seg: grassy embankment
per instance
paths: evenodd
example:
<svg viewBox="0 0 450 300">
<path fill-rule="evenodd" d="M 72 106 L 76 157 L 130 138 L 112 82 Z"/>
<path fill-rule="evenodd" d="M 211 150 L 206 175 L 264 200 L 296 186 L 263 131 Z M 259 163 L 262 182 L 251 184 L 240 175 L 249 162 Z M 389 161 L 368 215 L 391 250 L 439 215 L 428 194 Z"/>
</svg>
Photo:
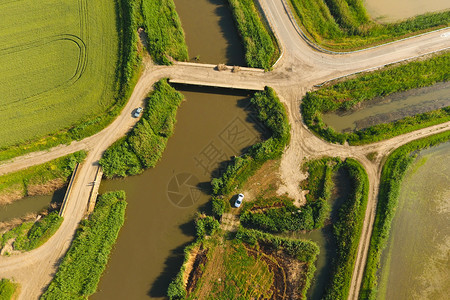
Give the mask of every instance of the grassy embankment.
<svg viewBox="0 0 450 300">
<path fill-rule="evenodd" d="M 256 107 L 256 111 L 259 119 L 272 133 L 271 137 L 264 141 L 256 144 L 251 147 L 247 153 L 233 159 L 221 177 L 213 179 L 211 183 L 213 191 L 213 211 L 215 215 L 220 216 L 229 208 L 229 202 L 225 200 L 223 196 L 231 193 L 243 185 L 247 180 L 251 176 L 259 169 L 264 162 L 275 159 L 280 158 L 286 146 L 290 140 L 290 127 L 285 108 L 272 88 L 266 86 L 265 91 L 256 93 L 250 102 Z"/>
<path fill-rule="evenodd" d="M 334 185 L 332 179 L 333 175 L 340 167 L 347 170 L 351 183 L 351 194 L 338 209 L 337 219 L 333 221 L 333 231 L 337 246 L 336 255 L 332 265 L 332 274 L 324 295 L 324 299 L 347 299 L 358 245 L 361 233 L 368 196 L 368 177 L 363 167 L 356 160 L 348 159 L 342 162 L 338 159 L 330 158 L 325 158 L 307 163 L 306 167 L 309 174 L 308 180 L 303 189 L 310 191 L 307 195 L 307 204 L 299 209 L 293 204 L 292 200 L 285 198 L 258 199 L 254 201 L 245 203 L 240 217 L 242 226 L 277 233 L 291 231 L 321 229 L 330 217 L 330 206 L 329 202 Z"/>
<path fill-rule="evenodd" d="M 408 168 L 413 162 L 415 158 L 421 150 L 446 142 L 450 141 L 450 130 L 442 133 L 426 138 L 411 142 L 395 150 L 387 159 L 382 170 L 380 188 L 375 220 L 369 250 L 368 256 L 359 299 L 376 299 L 377 291 L 378 277 L 377 272 L 380 266 L 381 255 L 387 244 L 390 233 L 391 226 L 397 206 L 401 182 Z"/>
<path fill-rule="evenodd" d="M 228 2 L 231 7 L 236 24 L 246 50 L 245 56 L 248 67 L 262 68 L 266 70 L 270 70 L 277 59 L 279 55 L 279 50 L 277 42 L 267 23 L 263 19 L 254 1 L 255 0 L 228 0 Z"/>
<path fill-rule="evenodd" d="M 107 193 L 99 197 L 94 211 L 88 219 L 81 222 L 70 247 L 62 261 L 54 278 L 48 287 L 46 292 L 41 296 L 41 299 L 85 299 L 95 292 L 101 275 L 105 268 L 113 245 L 117 239 L 119 231 L 124 222 L 126 205 L 124 191 Z"/>
<path fill-rule="evenodd" d="M 316 91 L 307 93 L 303 100 L 301 109 L 305 123 L 311 130 L 329 142 L 342 143 L 346 141 L 353 145 L 364 144 L 374 142 L 448 121 L 450 120 L 450 107 L 445 108 L 404 118 L 394 122 L 376 125 L 350 133 L 340 133 L 329 127 L 322 120 L 322 114 L 342 109 L 350 109 L 362 102 L 394 93 L 432 85 L 438 82 L 448 81 L 450 77 L 448 70 L 450 58 L 449 52 L 420 61 L 399 64 L 366 74 L 362 74 L 355 77 L 330 86 L 324 87 Z"/>
<path fill-rule="evenodd" d="M 288 0 L 298 23 L 307 37 L 315 43 L 327 49 L 339 51 L 346 50 L 354 50 L 393 40 L 434 29 L 449 26 L 450 22 L 450 11 L 423 14 L 418 16 L 394 23 L 382 24 L 378 23 L 371 19 L 366 10 L 362 0 Z"/>
<path fill-rule="evenodd" d="M 314 264 L 319 250 L 315 244 L 309 241 L 295 240 L 277 237 L 257 231 L 240 228 L 235 238 L 225 237 L 221 231 L 217 232 L 219 224 L 213 217 L 206 217 L 197 221 L 197 240 L 185 249 L 185 260 L 180 271 L 169 287 L 168 292 L 169 299 L 199 299 L 207 296 L 216 299 L 229 299 L 239 297 L 244 299 L 255 298 L 278 298 L 284 295 L 296 297 L 305 295 L 315 270 Z M 288 272 L 294 268 L 297 272 L 297 278 L 292 278 Z M 199 229 L 206 226 L 207 230 Z"/>
<path fill-rule="evenodd" d="M 173 0 L 139 0 L 141 4 L 143 20 L 143 25 L 148 35 L 148 50 L 155 62 L 162 64 L 171 64 L 169 57 L 179 61 L 184 61 L 188 59 L 188 53 L 183 30 L 181 26 L 181 22 L 175 8 Z"/>
<path fill-rule="evenodd" d="M 8 241 L 13 238 L 15 239 L 14 243 L 12 244 L 13 250 L 24 251 L 30 251 L 44 244 L 59 228 L 63 220 L 64 219 L 57 214 L 59 213 L 55 211 L 43 217 L 38 222 L 26 222 L 0 235 L 0 249 L 3 248 Z"/>
<path fill-rule="evenodd" d="M 16 284 L 7 279 L 1 279 L 0 282 L 0 300 L 8 300 L 15 299 L 15 296 L 13 299 L 13 297 L 15 294 L 18 287 L 18 284 Z"/>
<path fill-rule="evenodd" d="M 0 117 L 0 161 L 31 152 L 50 148 L 54 146 L 93 135 L 111 123 L 120 113 L 138 80 L 143 52 L 139 46 L 137 30 L 141 25 L 148 32 L 149 52 L 157 63 L 170 64 L 169 56 L 179 60 L 187 60 L 187 52 L 182 29 L 172 0 L 151 1 L 147 0 L 89 2 L 79 1 L 63 1 L 65 5 L 60 5 L 53 0 L 46 0 L 38 2 L 26 0 L 26 3 L 9 3 L 5 8 L 5 16 L 0 23 L 4 25 L 0 31 L 0 42 L 5 48 L 16 47 L 14 51 L 0 49 L 0 93 L 6 98 Z M 10 25 L 22 23 L 23 33 Z M 72 37 L 67 39 L 69 33 Z"/>
<path fill-rule="evenodd" d="M 80 151 L 48 162 L 40 165 L 35 166 L 19 171 L 0 176 L 0 198 L 3 205 L 26 196 L 31 196 L 54 191 L 54 189 L 61 188 L 71 175 L 77 163 L 81 163 L 86 156 L 86 151 Z"/>
<path fill-rule="evenodd" d="M 183 95 L 170 86 L 164 78 L 154 85 L 154 91 L 152 91 L 147 99 L 145 108 L 143 112 L 143 116 L 129 134 L 112 145 L 104 154 L 100 162 L 106 177 L 123 176 L 133 175 L 141 173 L 145 169 L 154 167 L 162 155 L 168 140 L 173 133 L 176 120 L 176 112 L 183 99 Z"/>
</svg>

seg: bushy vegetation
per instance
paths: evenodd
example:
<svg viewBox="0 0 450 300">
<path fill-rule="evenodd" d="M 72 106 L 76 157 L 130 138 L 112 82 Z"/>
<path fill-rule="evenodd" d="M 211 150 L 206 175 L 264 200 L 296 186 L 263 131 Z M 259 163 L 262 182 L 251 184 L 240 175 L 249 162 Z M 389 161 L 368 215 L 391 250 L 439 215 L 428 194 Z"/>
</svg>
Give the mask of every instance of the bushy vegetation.
<svg viewBox="0 0 450 300">
<path fill-rule="evenodd" d="M 214 217 L 210 216 L 199 216 L 196 221 L 196 232 L 197 238 L 201 239 L 205 237 L 206 236 L 210 236 L 214 234 L 219 228 L 220 224 Z"/>
<path fill-rule="evenodd" d="M 381 255 L 387 244 L 390 233 L 391 226 L 397 206 L 401 182 L 408 168 L 421 150 L 446 142 L 450 141 L 450 130 L 442 133 L 429 137 L 411 142 L 395 150 L 387 159 L 382 170 L 380 182 L 380 188 L 374 226 L 371 238 L 367 261 L 359 299 L 375 299 L 377 291 L 377 272 L 380 266 Z"/>
<path fill-rule="evenodd" d="M 183 99 L 183 95 L 170 86 L 164 78 L 155 84 L 154 91 L 150 93 L 142 117 L 127 137 L 117 141 L 105 152 L 100 162 L 106 177 L 122 176 L 133 175 L 141 173 L 144 169 L 154 167 L 161 157 L 166 145 L 168 139 L 173 133 L 176 120 L 176 114 L 178 107 Z"/>
<path fill-rule="evenodd" d="M 248 66 L 258 68 L 262 68 L 266 70 L 270 70 L 277 59 L 278 51 L 277 45 L 274 37 L 270 33 L 270 29 L 267 28 L 262 21 L 260 14 L 255 4 L 254 0 L 228 0 L 233 12 L 233 15 L 238 29 L 243 41 L 246 52 L 245 56 Z"/>
<path fill-rule="evenodd" d="M 136 28 L 131 28 L 128 7 L 123 4 L 127 1 L 105 1 L 101 2 L 83 1 L 56 1 L 52 0 L 36 1 L 27 0 L 2 7 L 5 17 L 1 19 L 0 42 L 3 46 L 0 57 L 0 92 L 3 98 L 0 120 L 0 161 L 22 154 L 49 148 L 94 134 L 111 122 L 119 113 L 131 89 L 139 61 L 136 51 Z M 18 31 L 14 24 L 20 24 L 22 29 Z"/>
<path fill-rule="evenodd" d="M 54 278 L 48 287 L 47 291 L 42 295 L 41 299 L 85 299 L 95 292 L 101 275 L 105 268 L 108 260 L 110 251 L 118 236 L 119 231 L 124 222 L 126 204 L 124 191 L 112 192 L 99 196 L 95 209 L 90 218 L 81 222 L 71 246 L 62 261 Z"/>
<path fill-rule="evenodd" d="M 61 179 L 66 182 L 71 175 L 77 163 L 81 163 L 86 156 L 86 151 L 80 151 L 48 162 L 40 165 L 30 167 L 24 170 L 19 171 L 0 176 L 0 194 L 20 191 L 23 196 L 28 196 L 28 191 L 30 186 L 35 185 L 44 184 L 51 180 L 57 179 Z"/>
<path fill-rule="evenodd" d="M 293 204 L 292 200 L 284 198 L 274 198 L 270 199 L 258 199 L 245 206 L 240 218 L 241 224 L 247 227 L 272 232 L 297 231 L 300 230 L 312 230 L 314 227 L 313 213 L 311 208 L 308 204 L 300 209 Z M 256 206 L 257 210 L 253 211 L 249 208 L 255 209 Z"/>
<path fill-rule="evenodd" d="M 57 214 L 59 213 L 55 211 L 43 217 L 38 222 L 26 222 L 0 235 L 0 248 L 4 247 L 8 240 L 15 237 L 15 240 L 12 246 L 14 250 L 25 251 L 29 251 L 39 247 L 47 241 L 59 228 L 63 220 L 64 219 Z"/>
<path fill-rule="evenodd" d="M 301 109 L 305 123 L 310 129 L 328 141 L 336 143 L 343 143 L 347 141 L 352 145 L 369 143 L 385 139 L 422 128 L 445 122 L 450 120 L 450 108 L 448 107 L 438 110 L 420 114 L 389 123 L 376 125 L 350 133 L 340 133 L 329 127 L 322 120 L 322 114 L 335 111 L 340 109 L 347 110 L 362 102 L 394 93 L 432 85 L 438 82 L 450 80 L 448 69 L 450 58 L 450 52 L 423 60 L 391 66 L 384 69 L 366 74 L 359 75 L 354 78 L 311 92 L 307 93 L 302 102 Z"/>
<path fill-rule="evenodd" d="M 290 139 L 290 127 L 285 108 L 272 88 L 266 87 L 264 91 L 256 93 L 250 102 L 255 106 L 259 119 L 272 133 L 271 137 L 263 142 L 253 145 L 247 153 L 241 156 L 234 158 L 220 178 L 214 178 L 211 183 L 214 195 L 224 195 L 231 192 L 243 184 L 264 162 L 281 157 L 284 150 Z"/>
<path fill-rule="evenodd" d="M 16 291 L 17 285 L 7 279 L 1 279 L 0 282 L 0 300 L 11 300 Z"/>
<path fill-rule="evenodd" d="M 366 10 L 362 0 L 289 0 L 298 21 L 304 32 L 314 43 L 326 48 L 336 50 L 346 50 L 355 49 L 396 39 L 415 33 L 442 27 L 448 26 L 450 22 L 450 11 L 435 13 L 428 13 L 394 23 L 382 24 L 376 22 L 371 19 Z"/>
<path fill-rule="evenodd" d="M 149 49 L 148 50 L 156 62 L 162 64 L 172 64 L 167 55 L 179 61 L 183 61 L 188 59 L 187 47 L 184 38 L 184 32 L 181 26 L 181 23 L 175 8 L 173 0 L 142 0 L 141 5 L 145 29 L 148 34 Z"/>
<path fill-rule="evenodd" d="M 296 207 L 291 199 L 285 197 L 259 198 L 254 201 L 244 203 L 240 219 L 242 224 L 247 227 L 272 232 L 279 232 L 305 230 L 310 231 L 310 230 L 322 228 L 330 215 L 330 207 L 329 202 L 334 185 L 332 177 L 334 173 L 341 165 L 340 159 L 324 158 L 308 162 L 305 167 L 309 174 L 307 182 L 303 182 L 303 189 L 310 191 L 306 196 L 307 203 L 300 208 Z"/>
</svg>

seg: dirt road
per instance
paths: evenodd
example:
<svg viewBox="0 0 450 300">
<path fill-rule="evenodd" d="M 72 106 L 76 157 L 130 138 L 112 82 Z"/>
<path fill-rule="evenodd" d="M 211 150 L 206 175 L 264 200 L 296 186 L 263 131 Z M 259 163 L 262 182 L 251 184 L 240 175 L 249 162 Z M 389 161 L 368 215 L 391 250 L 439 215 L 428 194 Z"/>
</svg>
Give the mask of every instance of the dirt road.
<svg viewBox="0 0 450 300">
<path fill-rule="evenodd" d="M 299 108 L 300 100 L 306 91 L 316 84 L 343 75 L 385 65 L 397 61 L 450 47 L 450 38 L 443 38 L 443 33 L 449 33 L 450 29 L 351 54 L 333 55 L 316 52 L 300 38 L 281 1 L 260 0 L 265 13 L 272 24 L 284 50 L 283 57 L 272 72 L 265 73 L 258 70 L 242 70 L 236 73 L 229 71 L 218 71 L 209 65 L 177 64 L 171 67 L 148 65 L 138 82 L 127 104 L 118 118 L 109 126 L 95 135 L 69 145 L 64 145 L 42 152 L 37 152 L 0 164 L 0 175 L 36 165 L 82 149 L 88 150 L 89 154 L 82 166 L 70 196 L 65 218 L 59 230 L 48 242 L 39 248 L 29 252 L 9 257 L 0 257 L 0 277 L 11 278 L 23 285 L 20 299 L 37 299 L 51 279 L 59 260 L 67 251 L 79 221 L 84 217 L 92 181 L 94 180 L 97 164 L 103 152 L 116 140 L 126 134 L 137 120 L 132 117 L 132 112 L 135 107 L 143 105 L 143 100 L 155 81 L 165 77 L 188 80 L 211 85 L 227 85 L 247 83 L 248 89 L 268 85 L 274 87 L 287 107 L 292 127 L 292 141 L 282 158 L 281 173 L 284 184 L 280 189 L 300 201 L 302 197 L 297 184 L 306 176 L 300 172 L 301 161 L 305 158 L 312 158 L 325 155 L 356 158 L 363 164 L 369 174 L 370 186 L 370 197 L 353 277 L 350 299 L 357 298 L 373 222 L 378 190 L 379 175 L 382 158 L 398 146 L 414 139 L 450 129 L 450 123 L 435 126 L 371 145 L 354 147 L 330 144 L 321 140 L 308 131 L 302 122 Z M 376 161 L 371 163 L 364 155 L 374 151 L 378 153 Z"/>
</svg>

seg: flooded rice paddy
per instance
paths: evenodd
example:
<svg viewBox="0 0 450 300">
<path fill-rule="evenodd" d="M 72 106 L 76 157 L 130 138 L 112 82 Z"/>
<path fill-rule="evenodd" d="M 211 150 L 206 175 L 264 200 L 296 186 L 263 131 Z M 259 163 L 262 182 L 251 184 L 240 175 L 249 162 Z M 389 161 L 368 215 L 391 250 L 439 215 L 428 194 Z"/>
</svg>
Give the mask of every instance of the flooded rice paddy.
<svg viewBox="0 0 450 300">
<path fill-rule="evenodd" d="M 323 121 L 329 126 L 340 132 L 348 132 L 365 128 L 382 123 L 386 123 L 394 121 L 410 116 L 439 109 L 450 105 L 450 82 L 444 82 L 427 87 L 415 89 L 404 92 L 396 93 L 382 98 L 378 98 L 365 102 L 357 109 L 346 111 L 338 111 L 331 113 L 323 114 Z"/>
<path fill-rule="evenodd" d="M 450 288 L 449 274 L 450 266 L 450 225 L 450 142 L 422 151 L 407 172 L 401 186 L 399 204 L 392 225 L 389 242 L 382 256 L 378 299 L 448 299 Z"/>
<path fill-rule="evenodd" d="M 393 22 L 418 15 L 430 12 L 435 12 L 445 10 L 450 8 L 450 4 L 449 1 L 443 0 L 397 0 L 393 1 L 389 0 L 365 0 L 364 4 L 371 17 L 382 22 Z"/>
<path fill-rule="evenodd" d="M 107 268 L 100 282 L 98 291 L 91 299 L 143 299 L 164 297 L 169 283 L 179 270 L 183 260 L 183 251 L 185 246 L 193 241 L 195 235 L 193 220 L 196 212 L 205 210 L 209 199 L 209 183 L 212 175 L 219 170 L 223 161 L 229 160 L 231 156 L 240 154 L 243 150 L 261 139 L 261 131 L 252 115 L 248 113 L 249 99 L 246 93 L 228 91 L 228 95 L 211 93 L 222 90 L 201 88 L 181 91 L 186 97 L 178 111 L 175 133 L 169 140 L 167 147 L 161 160 L 154 169 L 147 170 L 141 175 L 119 180 L 102 180 L 101 192 L 122 189 L 126 191 L 128 205 L 126 213 L 126 221 L 121 231 Z"/>
</svg>

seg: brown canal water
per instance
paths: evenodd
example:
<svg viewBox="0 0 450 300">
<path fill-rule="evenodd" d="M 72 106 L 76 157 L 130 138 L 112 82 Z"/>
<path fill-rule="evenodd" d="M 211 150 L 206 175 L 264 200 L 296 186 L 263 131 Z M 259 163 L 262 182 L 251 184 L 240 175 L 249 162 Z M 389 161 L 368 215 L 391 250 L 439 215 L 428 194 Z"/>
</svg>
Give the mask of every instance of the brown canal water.
<svg viewBox="0 0 450 300">
<path fill-rule="evenodd" d="M 64 197 L 65 192 L 65 188 L 56 191 L 52 195 L 29 196 L 24 198 L 13 202 L 7 205 L 0 205 L 0 222 L 7 221 L 16 218 L 20 218 L 25 216 L 29 213 L 38 213 L 47 208 L 48 208 L 51 203 L 61 203 Z"/>
<path fill-rule="evenodd" d="M 180 91 L 187 97 L 178 110 L 175 132 L 168 142 L 167 147 L 161 160 L 154 169 L 147 170 L 141 175 L 119 180 L 103 180 L 99 192 L 122 189 L 126 191 L 128 206 L 126 212 L 126 219 L 105 272 L 100 282 L 97 293 L 91 299 L 143 299 L 164 297 L 171 279 L 177 274 L 184 258 L 183 251 L 186 245 L 192 242 L 195 234 L 193 220 L 196 212 L 208 210 L 209 194 L 211 174 L 217 172 L 223 161 L 229 160 L 231 156 L 238 155 L 247 147 L 260 140 L 262 131 L 250 112 L 248 93 L 226 91 L 227 94 L 216 94 L 212 92 L 225 92 L 220 89 L 192 88 Z"/>
<path fill-rule="evenodd" d="M 420 152 L 414 163 L 407 172 L 401 184 L 399 203 L 393 221 L 388 244 L 382 255 L 378 299 L 447 299 L 450 292 L 449 272 L 450 268 L 450 153 L 450 142 Z"/>
<path fill-rule="evenodd" d="M 411 17 L 429 12 L 435 12 L 445 10 L 450 8 L 450 2 L 447 0 L 394 0 L 396 1 L 388 0 L 365 0 L 364 4 L 368 12 L 372 18 L 385 22 L 392 22 Z"/>
<path fill-rule="evenodd" d="M 336 221 L 338 217 L 338 212 L 341 206 L 350 195 L 351 191 L 351 184 L 348 172 L 342 168 L 335 173 L 334 178 L 335 187 L 329 203 L 332 209 L 331 214 L 331 222 L 319 230 L 315 230 L 306 233 L 294 232 L 280 234 L 283 236 L 300 239 L 311 240 L 315 242 L 319 246 L 320 250 L 316 263 L 316 270 L 313 281 L 307 295 L 307 299 L 314 300 L 319 300 L 323 299 L 324 293 L 331 278 L 331 267 L 332 261 L 335 257 L 336 249 L 336 240 L 333 233 L 333 227 L 332 222 Z"/>
<path fill-rule="evenodd" d="M 410 116 L 450 106 L 450 82 L 438 83 L 433 86 L 415 89 L 404 92 L 392 94 L 386 97 L 373 99 L 362 104 L 360 108 L 346 111 L 338 111 L 331 113 L 324 114 L 322 118 L 325 123 L 334 129 L 339 132 L 349 132 L 366 128 L 375 125 L 395 121 Z"/>
<path fill-rule="evenodd" d="M 179 14 L 185 34 L 187 44 L 190 57 L 192 61 L 197 61 L 195 57 L 199 58 L 198 62 L 215 64 L 224 63 L 230 65 L 245 66 L 244 53 L 244 49 L 242 44 L 227 0 L 175 0 L 177 13 Z"/>
</svg>

